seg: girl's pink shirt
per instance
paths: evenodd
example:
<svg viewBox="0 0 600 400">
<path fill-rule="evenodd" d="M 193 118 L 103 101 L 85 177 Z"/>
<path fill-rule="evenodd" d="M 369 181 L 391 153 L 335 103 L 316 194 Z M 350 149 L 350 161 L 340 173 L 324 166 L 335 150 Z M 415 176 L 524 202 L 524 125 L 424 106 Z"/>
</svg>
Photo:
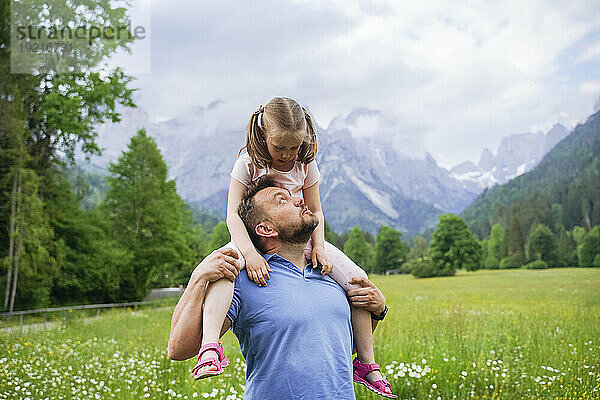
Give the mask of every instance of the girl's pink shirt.
<svg viewBox="0 0 600 400">
<path fill-rule="evenodd" d="M 249 155 L 245 151 L 236 161 L 230 174 L 232 178 L 238 181 L 247 187 L 261 176 L 268 173 L 274 177 L 276 183 L 289 190 L 293 197 L 303 197 L 302 190 L 310 187 L 319 181 L 320 175 L 315 159 L 307 165 L 297 160 L 290 171 L 285 172 L 272 168 L 258 168 L 252 161 Z"/>
</svg>

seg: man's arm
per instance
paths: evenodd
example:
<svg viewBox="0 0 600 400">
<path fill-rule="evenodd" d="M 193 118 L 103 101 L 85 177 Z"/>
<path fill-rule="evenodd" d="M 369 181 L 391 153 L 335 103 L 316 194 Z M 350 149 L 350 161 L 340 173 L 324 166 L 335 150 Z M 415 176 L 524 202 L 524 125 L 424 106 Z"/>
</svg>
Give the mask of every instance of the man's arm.
<svg viewBox="0 0 600 400">
<path fill-rule="evenodd" d="M 211 282 L 224 278 L 234 281 L 239 273 L 240 269 L 237 261 L 238 255 L 234 250 L 230 249 L 212 251 L 195 269 L 182 296 L 176 306 L 172 316 L 170 335 L 168 346 L 168 355 L 171 360 L 185 360 L 199 353 L 202 334 L 202 311 L 207 285 Z M 231 321 L 226 317 L 221 332 L 221 336 L 229 329 Z"/>
<path fill-rule="evenodd" d="M 353 278 L 348 282 L 351 284 L 358 284 L 362 287 L 349 290 L 347 293 L 350 303 L 354 306 L 360 308 L 365 309 L 377 315 L 381 315 L 384 311 L 386 306 L 386 300 L 382 292 L 371 282 L 367 279 L 363 278 Z M 374 331 L 379 321 L 372 318 L 372 329 Z"/>
</svg>

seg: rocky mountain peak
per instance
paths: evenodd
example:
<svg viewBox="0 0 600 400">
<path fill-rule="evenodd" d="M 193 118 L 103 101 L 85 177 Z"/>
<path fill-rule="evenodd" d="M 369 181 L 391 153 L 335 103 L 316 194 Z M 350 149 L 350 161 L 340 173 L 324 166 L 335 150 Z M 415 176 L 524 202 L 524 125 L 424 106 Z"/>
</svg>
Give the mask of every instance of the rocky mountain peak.
<svg viewBox="0 0 600 400">
<path fill-rule="evenodd" d="M 486 148 L 482 151 L 482 152 L 479 163 L 479 167 L 484 170 L 490 170 L 493 168 L 494 162 L 494 157 L 490 150 Z"/>
<path fill-rule="evenodd" d="M 501 184 L 534 168 L 546 153 L 569 134 L 567 128 L 560 124 L 555 124 L 546 134 L 542 132 L 534 133 L 523 133 L 511 135 L 503 138 L 496 152 L 496 156 L 487 148 L 483 150 L 477 167 L 471 163 L 462 163 L 452 168 L 450 172 L 451 176 L 461 181 L 464 185 L 472 190 L 480 191 L 495 184 Z"/>
</svg>

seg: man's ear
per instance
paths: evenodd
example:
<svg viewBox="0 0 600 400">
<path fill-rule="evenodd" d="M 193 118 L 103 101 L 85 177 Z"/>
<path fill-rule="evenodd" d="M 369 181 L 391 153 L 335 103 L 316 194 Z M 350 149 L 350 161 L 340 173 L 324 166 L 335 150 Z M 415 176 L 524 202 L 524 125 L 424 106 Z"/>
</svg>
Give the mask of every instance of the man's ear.
<svg viewBox="0 0 600 400">
<path fill-rule="evenodd" d="M 278 237 L 278 232 L 274 230 L 271 224 L 267 222 L 263 222 L 256 226 L 255 231 L 256 234 L 261 237 Z"/>
</svg>

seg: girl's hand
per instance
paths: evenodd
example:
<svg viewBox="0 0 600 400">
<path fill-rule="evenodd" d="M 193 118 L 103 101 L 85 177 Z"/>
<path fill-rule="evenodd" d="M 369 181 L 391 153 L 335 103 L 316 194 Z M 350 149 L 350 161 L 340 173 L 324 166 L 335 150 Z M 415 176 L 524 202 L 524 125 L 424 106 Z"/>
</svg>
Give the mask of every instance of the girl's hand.
<svg viewBox="0 0 600 400">
<path fill-rule="evenodd" d="M 322 245 L 320 246 L 315 246 L 312 251 L 312 260 L 313 268 L 318 268 L 316 267 L 321 266 L 323 276 L 330 273 L 333 268 L 325 254 L 324 246 Z"/>
<path fill-rule="evenodd" d="M 251 253 L 244 257 L 246 262 L 246 270 L 249 278 L 259 286 L 266 286 L 267 282 L 270 278 L 269 274 L 272 270 L 265 259 L 254 249 Z"/>
</svg>

